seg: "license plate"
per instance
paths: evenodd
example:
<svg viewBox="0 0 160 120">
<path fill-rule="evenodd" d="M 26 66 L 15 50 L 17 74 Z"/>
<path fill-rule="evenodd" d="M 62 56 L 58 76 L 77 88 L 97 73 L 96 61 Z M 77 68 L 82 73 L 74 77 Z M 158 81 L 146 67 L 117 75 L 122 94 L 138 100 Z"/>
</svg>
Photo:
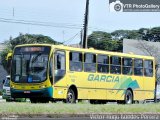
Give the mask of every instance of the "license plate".
<svg viewBox="0 0 160 120">
<path fill-rule="evenodd" d="M 24 91 L 24 93 L 30 93 L 30 91 Z"/>
</svg>

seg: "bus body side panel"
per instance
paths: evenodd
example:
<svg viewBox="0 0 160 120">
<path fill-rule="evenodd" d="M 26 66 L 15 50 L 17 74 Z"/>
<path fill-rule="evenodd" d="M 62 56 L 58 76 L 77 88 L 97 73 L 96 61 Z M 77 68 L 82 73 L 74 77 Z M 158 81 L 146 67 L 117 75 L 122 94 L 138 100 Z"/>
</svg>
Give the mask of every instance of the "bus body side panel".
<svg viewBox="0 0 160 120">
<path fill-rule="evenodd" d="M 131 84 L 132 88 L 131 86 L 133 93 L 133 99 L 136 100 L 144 100 L 144 90 L 143 92 L 144 88 L 144 86 L 143 82 L 144 84 L 143 80 L 143 76 L 133 76 L 132 79 L 132 83 Z"/>
<path fill-rule="evenodd" d="M 69 71 L 67 76 L 68 76 L 67 82 L 67 86 L 75 85 L 77 87 L 78 91 L 78 99 L 94 99 L 96 98 L 95 95 L 96 97 L 95 92 L 95 83 L 93 82 L 88 81 L 88 75 L 90 74 L 83 72 L 77 72 Z"/>
<path fill-rule="evenodd" d="M 121 75 L 105 74 L 98 74 L 94 76 L 94 79 L 99 79 L 95 81 L 96 85 L 96 94 L 97 98 L 95 99 L 99 99 L 110 100 L 121 99 L 121 97 L 119 93 L 120 93 L 122 92 L 116 89 L 118 88 L 114 88 L 115 85 L 120 82 Z"/>
<path fill-rule="evenodd" d="M 93 74 L 89 75 L 94 77 L 91 79 L 93 83 L 94 81 L 96 85 L 95 96 L 96 94 L 95 98 L 96 97 L 95 99 L 106 100 L 107 98 L 107 86 L 108 82 L 106 80 L 107 77 L 106 74 L 102 74 L 96 73 L 98 74 Z"/>
<path fill-rule="evenodd" d="M 121 88 L 122 80 L 122 76 L 117 74 L 118 75 L 114 74 L 110 74 L 110 76 L 108 76 L 108 80 L 109 82 L 107 84 L 107 99 L 110 100 L 124 100 L 124 93 L 125 89 L 123 88 Z"/>
<path fill-rule="evenodd" d="M 80 72 L 74 72 L 69 74 L 69 79 L 71 82 L 71 84 L 76 84 L 76 86 L 78 89 L 78 99 L 92 99 L 94 98 L 94 94 L 95 90 L 94 92 L 95 85 L 94 83 L 90 83 L 88 80 L 88 73 Z"/>
<path fill-rule="evenodd" d="M 144 77 L 144 92 L 145 90 L 144 95 L 145 99 L 154 99 L 154 96 L 155 84 L 152 83 L 155 83 L 155 78 L 149 77 Z"/>
<path fill-rule="evenodd" d="M 58 86 L 54 86 L 54 90 L 53 97 L 55 99 L 66 99 L 67 93 L 67 88 L 65 87 Z M 62 81 L 63 81 L 63 80 L 62 79 Z"/>
<path fill-rule="evenodd" d="M 133 99 L 136 100 L 140 100 L 144 99 L 144 97 L 142 93 L 143 91 L 143 77 L 128 76 L 122 75 L 121 76 L 119 75 L 120 76 L 116 75 L 117 76 L 113 75 L 111 75 L 115 77 L 114 78 L 115 84 L 111 83 L 113 84 L 109 83 L 108 85 L 108 89 L 111 89 L 107 91 L 107 99 L 112 100 L 124 100 L 124 97 L 127 89 L 131 89 L 133 93 Z"/>
</svg>

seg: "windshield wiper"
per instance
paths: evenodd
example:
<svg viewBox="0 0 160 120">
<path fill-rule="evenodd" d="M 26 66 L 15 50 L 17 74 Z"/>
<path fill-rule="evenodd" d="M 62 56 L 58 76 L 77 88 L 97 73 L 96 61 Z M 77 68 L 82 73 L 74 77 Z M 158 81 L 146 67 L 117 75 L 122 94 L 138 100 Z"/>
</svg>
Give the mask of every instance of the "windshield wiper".
<svg viewBox="0 0 160 120">
<path fill-rule="evenodd" d="M 42 53 L 38 53 L 32 60 L 31 62 L 34 63 L 37 59 Z"/>
</svg>

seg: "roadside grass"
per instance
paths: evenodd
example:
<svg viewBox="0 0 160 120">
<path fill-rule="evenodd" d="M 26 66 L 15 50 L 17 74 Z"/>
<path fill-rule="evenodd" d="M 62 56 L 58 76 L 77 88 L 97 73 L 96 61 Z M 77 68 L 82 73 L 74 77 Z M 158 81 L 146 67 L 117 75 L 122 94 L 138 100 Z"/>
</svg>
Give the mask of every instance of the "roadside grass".
<svg viewBox="0 0 160 120">
<path fill-rule="evenodd" d="M 58 103 L 39 104 L 32 104 L 28 102 L 24 103 L 13 102 L 7 103 L 0 103 L 0 115 L 15 114 L 19 115 L 22 114 L 30 115 L 46 114 L 88 114 L 97 113 L 95 114 L 113 113 L 117 114 L 118 113 L 136 113 L 134 114 L 139 113 L 160 113 L 160 103 L 156 103 L 150 104 L 152 103 L 140 104 L 125 105 L 113 104 L 107 104 L 101 105 L 103 104 L 98 105 L 94 105 L 87 103 L 70 104 Z"/>
</svg>

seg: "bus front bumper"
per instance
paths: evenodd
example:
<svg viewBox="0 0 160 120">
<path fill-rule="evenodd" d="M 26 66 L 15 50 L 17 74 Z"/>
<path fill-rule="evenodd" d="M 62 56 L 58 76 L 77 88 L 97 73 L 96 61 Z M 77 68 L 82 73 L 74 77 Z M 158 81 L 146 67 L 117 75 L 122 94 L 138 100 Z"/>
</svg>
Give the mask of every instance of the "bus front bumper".
<svg viewBox="0 0 160 120">
<path fill-rule="evenodd" d="M 47 87 L 49 88 L 45 88 L 37 90 L 19 90 L 11 88 L 11 97 L 16 98 L 31 98 L 42 97 L 53 98 L 53 88 L 51 87 Z"/>
</svg>

